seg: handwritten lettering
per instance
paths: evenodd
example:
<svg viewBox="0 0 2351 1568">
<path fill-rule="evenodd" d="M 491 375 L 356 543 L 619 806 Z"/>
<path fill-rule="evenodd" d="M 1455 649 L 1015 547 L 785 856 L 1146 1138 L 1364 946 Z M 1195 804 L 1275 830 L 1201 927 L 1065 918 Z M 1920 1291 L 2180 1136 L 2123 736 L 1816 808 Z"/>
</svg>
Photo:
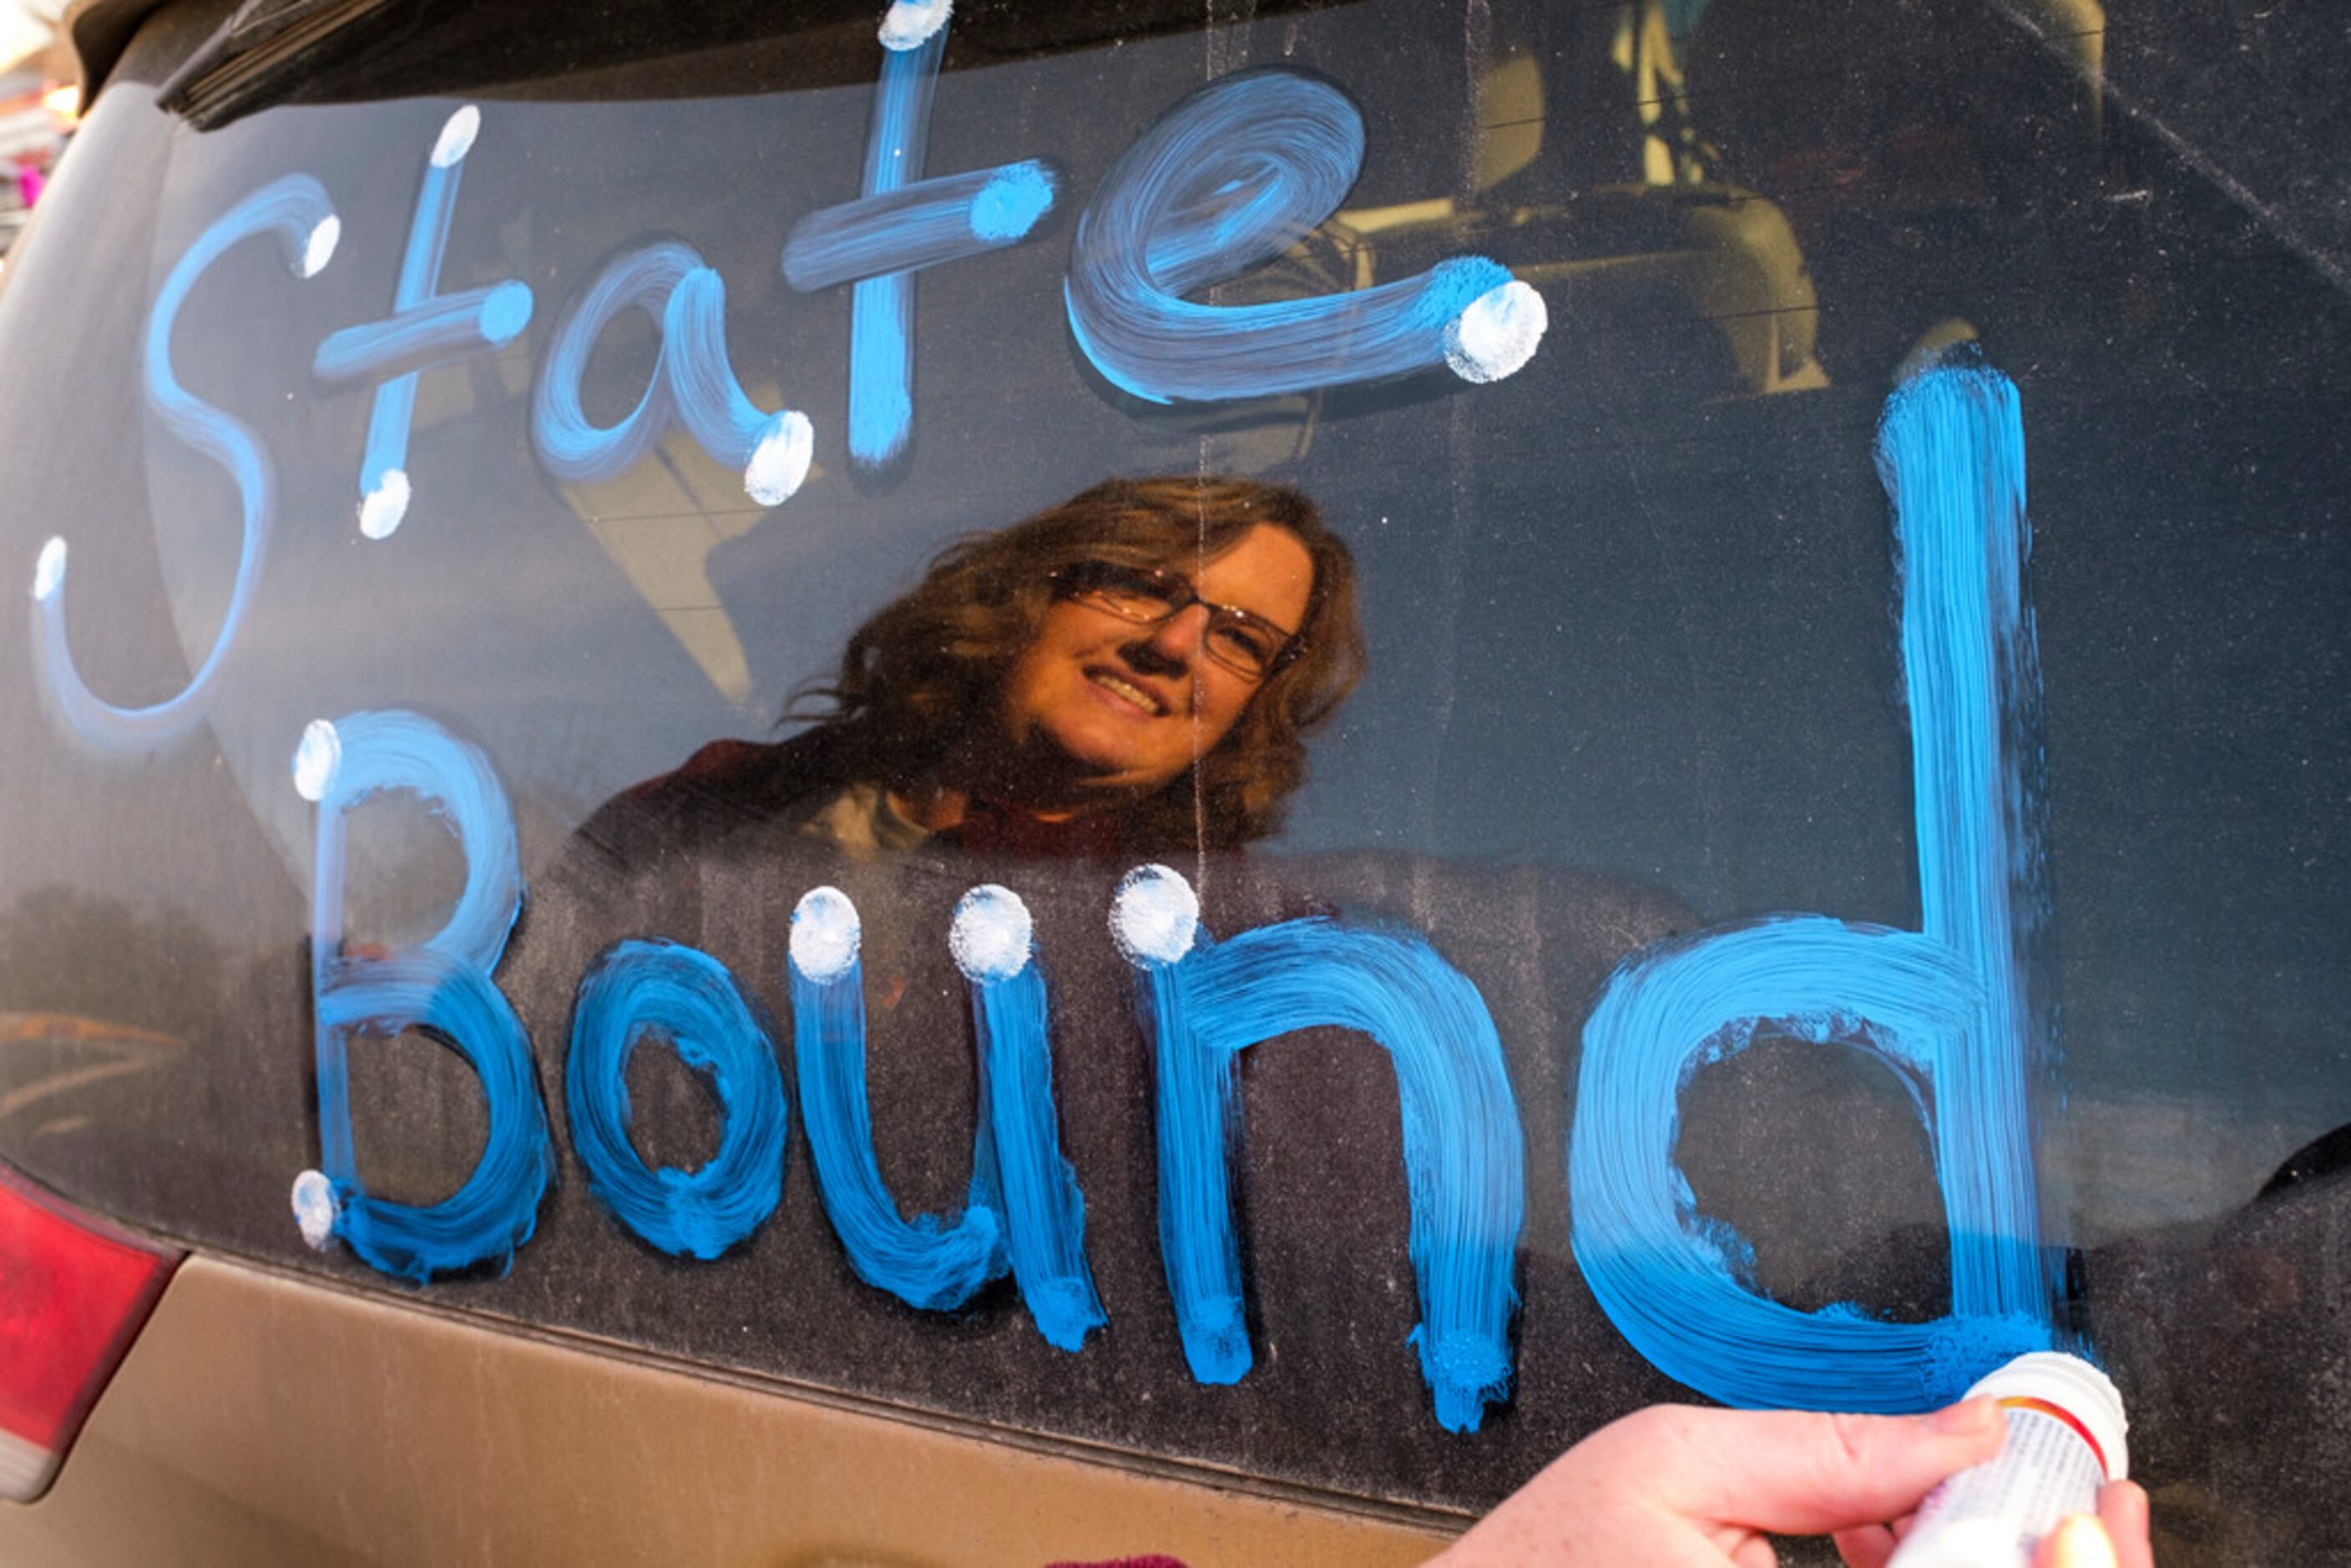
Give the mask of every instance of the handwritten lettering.
<svg viewBox="0 0 2351 1568">
<path fill-rule="evenodd" d="M 525 1028 L 491 978 L 520 910 L 523 890 L 511 810 L 486 756 L 427 718 L 402 712 L 364 712 L 309 727 L 293 764 L 298 789 L 318 805 L 311 911 L 315 1051 L 321 1150 L 319 1177 L 297 1183 L 297 1196 L 326 1207 L 324 1232 L 340 1236 L 371 1267 L 415 1281 L 511 1257 L 534 1233 L 538 1204 L 554 1172 L 553 1151 Z M 488 1134 L 477 1166 L 456 1193 L 433 1206 L 406 1206 L 370 1196 L 357 1166 L 351 1134 L 347 1051 L 354 1037 L 391 1038 L 412 1028 L 425 1028 L 463 1057 L 479 1078 L 487 1104 Z M 392 954 L 361 956 L 342 951 L 346 814 L 371 796 L 387 790 L 408 790 L 430 803 L 456 837 L 465 868 L 464 886 L 443 928 L 417 946 Z"/>
<path fill-rule="evenodd" d="M 1881 424 L 1877 455 L 1899 533 L 1924 931 L 1914 935 L 1801 915 L 1714 930 L 1632 956 L 1616 971 L 1586 1025 L 1570 1157 L 1574 1250 L 1587 1281 L 1621 1331 L 1661 1370 L 1725 1403 L 1908 1411 L 1947 1402 L 2014 1353 L 2050 1346 L 2058 1280 L 2042 1236 L 2025 1072 L 2039 1043 L 2020 952 L 2040 894 L 2030 787 L 2039 676 L 2022 581 L 2026 550 L 2022 429 L 2014 387 L 1989 368 L 1933 368 L 1895 392 Z M 1804 1313 L 1761 1298 L 1738 1282 L 1717 1228 L 1697 1216 L 1672 1155 L 1678 1089 L 1699 1063 L 1740 1050 L 1763 1027 L 1798 1039 L 1842 1043 L 1875 1052 L 1912 1082 L 1933 1140 L 1951 1243 L 1952 1312 L 1929 1324 L 1876 1322 L 1848 1308 Z"/>
<path fill-rule="evenodd" d="M 150 312 L 145 338 L 145 385 L 148 401 L 170 434 L 226 471 L 239 491 L 243 540 L 233 591 L 209 653 L 179 695 L 146 707 L 128 708 L 101 699 L 86 685 L 73 660 L 66 622 L 67 546 L 62 537 L 50 539 L 40 553 L 35 572 L 36 654 L 53 708 L 71 731 L 101 750 L 121 753 L 145 750 L 176 738 L 201 722 L 209 707 L 235 637 L 258 592 L 276 519 L 277 478 L 271 456 L 259 437 L 236 416 L 197 399 L 182 385 L 172 364 L 171 339 L 181 310 L 196 282 L 223 254 L 249 236 L 274 236 L 296 277 L 311 277 L 329 264 L 340 228 L 324 188 L 307 175 L 289 173 L 258 189 L 210 225 L 172 267 Z"/>
<path fill-rule="evenodd" d="M 1244 932 L 1221 944 L 1166 915 L 1189 901 L 1178 873 L 1155 865 L 1131 874 L 1113 918 L 1122 944 L 1144 977 L 1156 1063 L 1162 1255 L 1188 1362 L 1201 1383 L 1235 1383 L 1251 1364 L 1226 1164 L 1238 1052 L 1288 1031 L 1328 1024 L 1363 1031 L 1390 1052 L 1398 1086 L 1411 1211 L 1410 1245 L 1423 1319 L 1411 1334 L 1442 1426 L 1452 1431 L 1476 1431 L 1485 1405 L 1506 1396 L 1512 1365 L 1507 1329 L 1516 1302 L 1513 1260 L 1525 1209 L 1522 1129 L 1494 1026 L 1474 987 L 1423 941 L 1410 935 L 1353 929 L 1326 918 L 1301 919 Z"/>
<path fill-rule="evenodd" d="M 750 1236 L 776 1207 L 782 1193 L 788 1112 L 772 1046 L 725 966 L 699 950 L 663 941 L 626 941 L 609 951 L 583 976 L 575 1007 L 566 1076 L 567 1106 L 574 1148 L 587 1167 L 591 1188 L 623 1226 L 662 1251 L 709 1260 Z M 657 1033 L 685 1063 L 705 1074 L 721 1106 L 724 1125 L 717 1153 L 691 1174 L 669 1166 L 649 1171 L 629 1140 L 631 1109 L 624 1079 L 630 1057 L 651 1033 Z"/>
<path fill-rule="evenodd" d="M 420 371 L 505 344 L 525 329 L 533 308 L 529 287 L 515 279 L 445 296 L 438 294 L 439 280 L 465 161 L 479 131 L 480 110 L 469 104 L 451 114 L 428 158 L 389 318 L 340 329 L 319 342 L 312 373 L 326 383 L 368 379 L 377 382 L 360 472 L 359 517 L 361 532 L 370 538 L 385 538 L 399 527 L 410 504 L 412 488 L 405 464 Z"/>
</svg>

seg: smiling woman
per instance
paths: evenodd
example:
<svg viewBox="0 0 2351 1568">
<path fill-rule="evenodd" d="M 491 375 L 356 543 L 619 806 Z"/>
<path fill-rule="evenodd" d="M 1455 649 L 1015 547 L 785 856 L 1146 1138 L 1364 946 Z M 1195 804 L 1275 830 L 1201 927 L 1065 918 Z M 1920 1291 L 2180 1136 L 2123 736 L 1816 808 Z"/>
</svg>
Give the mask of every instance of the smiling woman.
<svg viewBox="0 0 2351 1568">
<path fill-rule="evenodd" d="M 626 860 L 754 825 L 793 830 L 863 855 L 940 840 L 976 849 L 1111 858 L 1193 847 L 1226 849 L 1270 834 L 1306 771 L 1305 737 L 1334 714 L 1360 676 L 1364 662 L 1349 551 L 1298 490 L 1227 476 L 1109 480 L 1007 528 L 962 539 L 936 558 L 916 588 L 875 613 L 851 638 L 833 683 L 804 688 L 794 708 L 815 726 L 778 744 L 716 741 L 678 770 L 630 789 L 598 811 L 580 831 L 587 842 Z"/>
</svg>

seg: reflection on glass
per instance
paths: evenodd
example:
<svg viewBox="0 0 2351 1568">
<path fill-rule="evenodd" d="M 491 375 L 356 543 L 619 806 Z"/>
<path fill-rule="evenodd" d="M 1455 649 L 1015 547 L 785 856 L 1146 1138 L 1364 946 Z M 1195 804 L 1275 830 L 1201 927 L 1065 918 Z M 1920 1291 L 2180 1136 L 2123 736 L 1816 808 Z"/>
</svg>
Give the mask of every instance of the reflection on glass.
<svg viewBox="0 0 2351 1568">
<path fill-rule="evenodd" d="M 598 487 L 594 505 L 589 504 L 584 485 L 568 482 L 562 486 L 576 516 L 723 699 L 741 709 L 752 706 L 755 688 L 743 642 L 709 576 L 709 558 L 720 546 L 744 537 L 772 514 L 743 501 L 740 474 L 716 467 L 684 433 L 673 433 L 646 461 Z"/>
<path fill-rule="evenodd" d="M 191 1040 L 210 1039 L 230 1015 L 229 956 L 209 932 L 184 911 L 166 909 L 145 918 L 121 902 L 53 886 L 32 890 L 0 915 L 0 1130 L 19 1148 L 26 1139 L 74 1131 L 99 1103 L 86 1092 L 111 1080 L 169 1067 Z"/>
<path fill-rule="evenodd" d="M 678 770 L 617 797 L 581 829 L 586 840 L 628 860 L 716 830 L 763 823 L 828 840 L 856 856 L 940 841 L 976 850 L 1116 858 L 1196 846 L 1228 848 L 1270 835 L 1306 770 L 1305 737 L 1338 710 L 1364 666 L 1351 555 L 1306 496 L 1294 489 L 1234 478 L 1110 480 L 1007 528 L 966 538 L 936 558 L 918 586 L 869 618 L 850 640 L 833 682 L 801 693 L 811 727 L 778 744 L 716 741 Z"/>
</svg>

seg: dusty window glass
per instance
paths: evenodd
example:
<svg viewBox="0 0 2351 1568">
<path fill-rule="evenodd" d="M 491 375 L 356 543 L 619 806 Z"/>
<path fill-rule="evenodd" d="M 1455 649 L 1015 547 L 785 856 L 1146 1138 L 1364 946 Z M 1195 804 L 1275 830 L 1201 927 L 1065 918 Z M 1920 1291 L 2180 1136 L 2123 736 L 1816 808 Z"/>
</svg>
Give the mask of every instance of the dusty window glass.
<svg viewBox="0 0 2351 1568">
<path fill-rule="evenodd" d="M 2088 1343 L 2135 1402 L 2167 1545 L 2221 1561 L 2339 1548 L 2339 1526 L 2212 1390 L 2341 1449 L 2319 1373 L 2339 1362 L 2346 988 L 2341 483 L 2332 454 L 2349 330 L 2332 162 L 2246 104 L 2294 54 L 2290 27 L 2078 5 L 1364 4 L 1196 14 L 1153 6 L 894 13 L 617 26 L 544 54 L 527 11 L 433 20 L 366 72 L 195 76 L 176 119 L 135 84 L 101 102 L 1 294 L 6 554 L 32 577 L 33 654 L 0 691 L 14 729 L 0 1009 L 26 1040 L 0 1149 L 63 1188 L 190 1240 L 532 1322 L 942 1414 L 1439 1514 L 1490 1504 L 1583 1431 L 1660 1396 L 1917 1403 L 2003 1346 Z M 1115 481 L 1163 500 L 1155 532 L 1093 522 L 969 566 L 903 648 L 962 661 L 909 700 L 929 727 L 826 751 L 845 649 L 941 556 Z M 497 1163 L 505 1231 L 304 1248 L 286 1200 L 298 1172 L 332 1165 L 341 1205 L 431 1209 Z M 480 971 L 468 1019 L 354 1014 L 343 1082 L 312 1051 L 338 988 L 420 951 Z M 1304 497 L 1344 547 L 1364 657 L 1347 693 L 1330 556 L 1281 497 Z M 631 1207 L 662 1166 L 708 1191 L 684 1229 Z M 1044 1061 L 1052 1113 L 993 1122 L 1003 1071 Z M 655 779 L 688 804 L 606 841 L 593 826 Z M 715 1010 L 622 1028 L 659 980 Z M 447 1044 L 473 1028 L 509 1045 L 506 1089 Z M 1050 1218 L 1016 1239 L 987 1225 L 1024 1181 Z M 1798 1389 L 1737 1348 L 1749 1332 L 1797 1346 Z M 1311 714 L 1266 742 L 1259 719 L 1311 687 Z"/>
</svg>

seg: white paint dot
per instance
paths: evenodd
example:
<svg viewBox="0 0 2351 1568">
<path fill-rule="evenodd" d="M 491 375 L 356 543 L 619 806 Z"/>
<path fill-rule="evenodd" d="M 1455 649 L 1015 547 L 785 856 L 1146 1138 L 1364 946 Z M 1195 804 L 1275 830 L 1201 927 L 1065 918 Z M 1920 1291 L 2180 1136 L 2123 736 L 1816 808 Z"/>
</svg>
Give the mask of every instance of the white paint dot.
<svg viewBox="0 0 2351 1568">
<path fill-rule="evenodd" d="M 917 48 L 946 25 L 952 9 L 952 0 L 893 0 L 879 28 L 879 39 L 883 47 L 896 52 Z"/>
<path fill-rule="evenodd" d="M 744 486 L 747 496 L 762 506 L 777 506 L 795 494 L 806 478 L 813 459 L 813 429 L 810 421 L 799 411 L 786 410 L 772 418 L 761 434 L 745 470 Z"/>
<path fill-rule="evenodd" d="M 360 530 L 367 538 L 375 541 L 386 538 L 397 529 L 403 519 L 412 497 L 410 483 L 402 469 L 390 469 L 383 473 L 375 487 L 365 496 L 360 505 L 358 516 Z"/>
<path fill-rule="evenodd" d="M 1125 957 L 1140 967 L 1172 964 L 1183 958 L 1195 944 L 1200 910 L 1196 894 L 1182 874 L 1165 865 L 1148 864 L 1131 870 L 1122 881 L 1114 895 L 1110 925 L 1113 939 Z"/>
<path fill-rule="evenodd" d="M 333 787 L 340 769 L 341 752 L 339 732 L 331 720 L 317 719 L 307 726 L 294 755 L 291 768 L 295 788 L 302 798 L 314 803 L 323 800 Z"/>
<path fill-rule="evenodd" d="M 291 1205 L 302 1239 L 314 1250 L 325 1250 L 332 1238 L 340 1207 L 331 1185 L 324 1174 L 316 1169 L 303 1169 L 295 1179 L 291 1192 Z"/>
<path fill-rule="evenodd" d="M 1514 279 L 1478 297 L 1444 331 L 1447 363 L 1464 381 L 1479 383 L 1496 382 L 1516 372 L 1533 356 L 1548 326 L 1547 308 L 1541 295 L 1528 283 Z"/>
<path fill-rule="evenodd" d="M 989 883 L 969 890 L 959 902 L 951 925 L 949 948 L 959 969 L 970 979 L 982 982 L 1008 980 L 1019 975 L 1031 958 L 1034 923 L 1022 900 L 1008 889 Z"/>
<path fill-rule="evenodd" d="M 808 979 L 823 985 L 846 977 L 857 963 L 862 936 L 862 923 L 853 904 L 844 893 L 828 885 L 810 890 L 799 901 L 792 916 L 789 947 L 791 964 Z"/>
<path fill-rule="evenodd" d="M 32 595 L 36 601 L 46 601 L 55 595 L 62 584 L 66 572 L 68 547 L 62 537 L 51 537 L 38 553 L 32 586 Z"/>
<path fill-rule="evenodd" d="M 299 268 L 299 276 L 306 279 L 317 276 L 330 261 L 339 245 L 341 226 L 339 216 L 330 213 L 314 227 L 308 237 Z"/>
<path fill-rule="evenodd" d="M 478 107 L 468 104 L 453 112 L 443 126 L 430 156 L 434 167 L 447 168 L 464 160 L 478 135 L 481 119 Z"/>
</svg>

